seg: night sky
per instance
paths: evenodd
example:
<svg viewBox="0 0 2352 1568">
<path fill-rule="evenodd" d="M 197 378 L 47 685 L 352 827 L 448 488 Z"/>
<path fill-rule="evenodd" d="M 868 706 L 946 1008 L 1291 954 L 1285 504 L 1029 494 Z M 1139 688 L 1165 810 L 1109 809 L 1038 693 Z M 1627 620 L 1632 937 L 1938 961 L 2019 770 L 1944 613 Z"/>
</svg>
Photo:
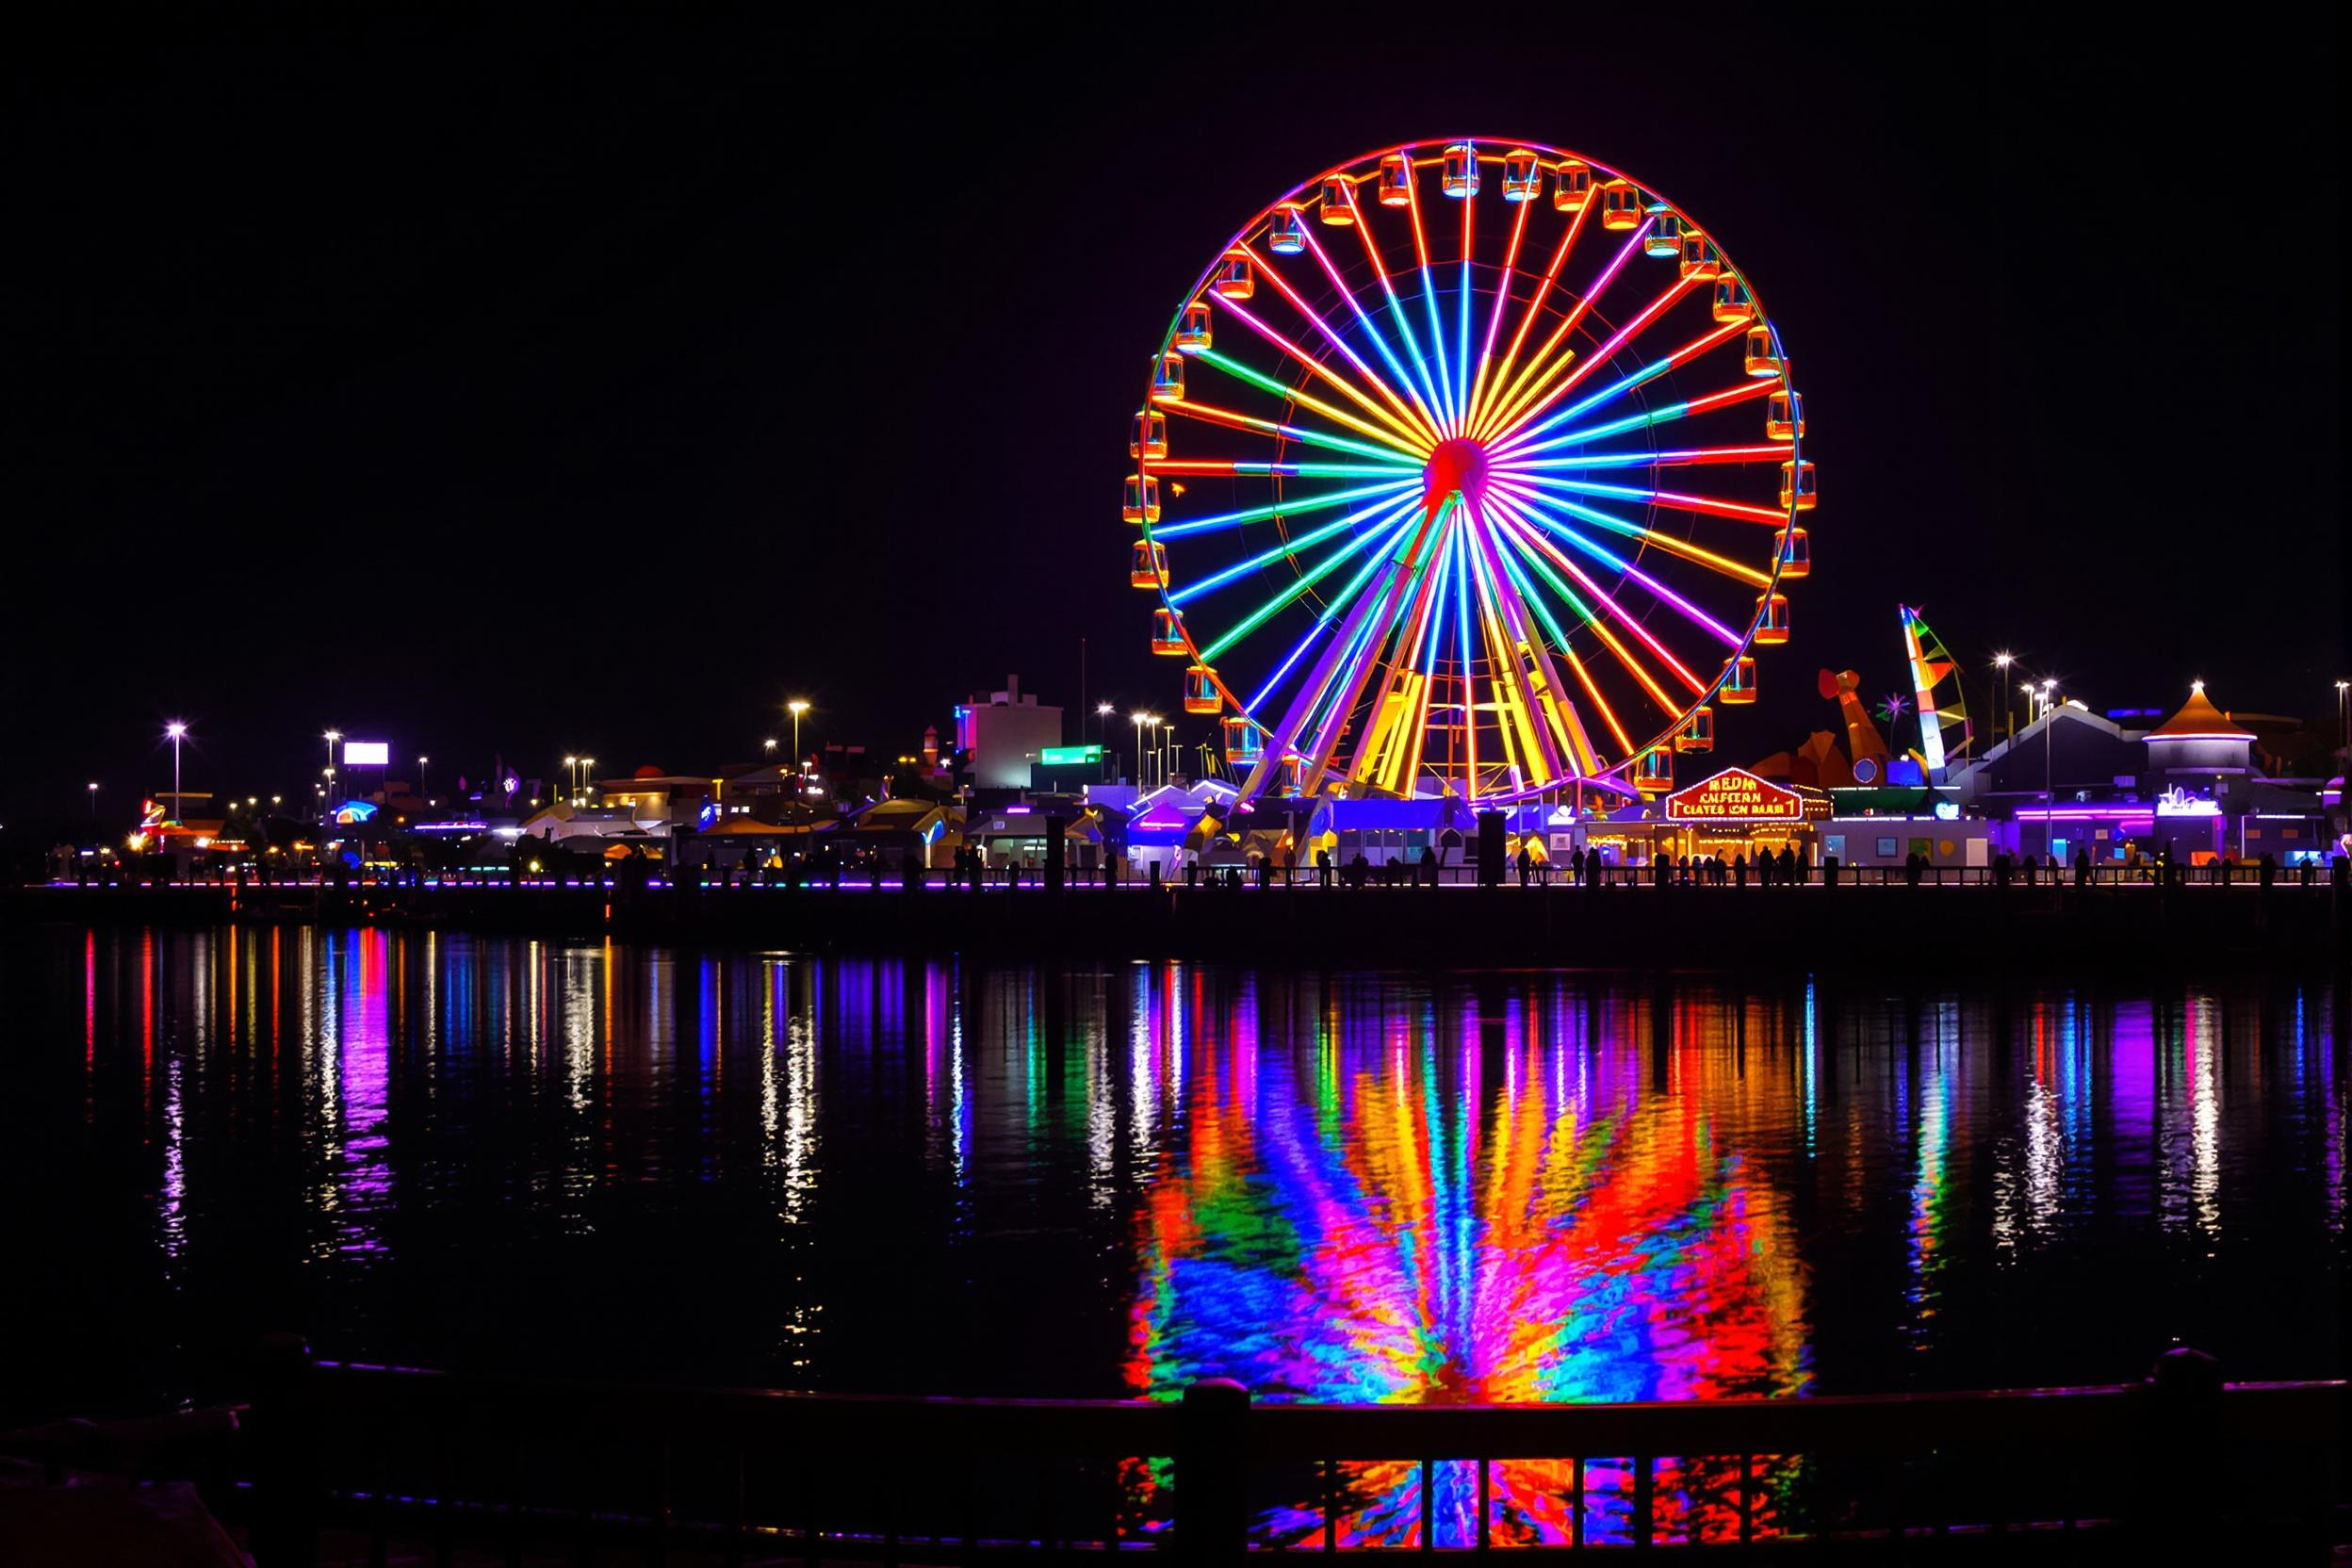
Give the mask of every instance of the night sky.
<svg viewBox="0 0 2352 1568">
<path fill-rule="evenodd" d="M 1113 509 L 1147 360 L 1184 288 L 1237 223 L 1298 180 L 1375 145 L 1463 134 L 1548 141 L 1625 167 L 1706 221 L 1756 280 L 1795 361 L 1823 494 L 1791 646 L 1764 652 L 1760 707 L 1723 725 L 1723 759 L 1747 761 L 1828 722 L 1814 669 L 1855 665 L 1871 695 L 1903 686 L 1895 603 L 1915 602 L 1961 655 L 2008 648 L 2096 707 L 2173 704 L 2198 675 L 2226 707 L 2328 717 L 2346 660 L 2340 462 L 2339 41 L 2332 13 L 2203 12 L 2193 34 L 2142 12 L 2081 34 L 1976 11 L 1940 32 L 1886 14 L 1831 24 L 1713 5 L 1644 30 L 1574 9 L 1369 12 L 1225 7 L 1168 9 L 1154 30 L 1009 24 L 943 33 L 901 7 L 875 36 L 533 21 L 197 24 L 8 41 L 0 481 L 12 558 L 0 673 L 0 819 L 17 842 L 81 814 L 90 779 L 114 820 L 170 779 L 164 720 L 190 721 L 189 789 L 306 792 L 327 726 L 433 757 L 435 792 L 499 753 L 540 777 L 565 750 L 687 772 L 756 757 L 791 694 L 815 701 L 807 736 L 899 751 L 1006 673 L 1074 709 L 1085 637 L 1090 698 L 1172 710 L 1177 672 L 1146 655 L 1149 600 L 1124 585 L 1128 531 Z"/>
</svg>

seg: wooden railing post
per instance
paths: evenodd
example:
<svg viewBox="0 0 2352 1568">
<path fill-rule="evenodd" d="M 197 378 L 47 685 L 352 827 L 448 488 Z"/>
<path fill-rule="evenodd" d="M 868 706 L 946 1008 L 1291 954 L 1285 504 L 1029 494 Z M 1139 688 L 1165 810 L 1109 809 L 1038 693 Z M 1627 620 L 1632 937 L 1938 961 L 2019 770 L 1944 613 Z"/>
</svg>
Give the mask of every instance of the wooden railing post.
<svg viewBox="0 0 2352 1568">
<path fill-rule="evenodd" d="M 2206 1560 L 2203 1549 L 2221 1545 L 2219 1521 L 2230 1505 L 2218 1471 L 2220 1410 L 2223 1383 L 2218 1361 L 2209 1354 L 2178 1345 L 2158 1356 L 2145 1385 L 2150 1408 L 2132 1493 L 2134 1536 L 2151 1549 L 2190 1554 L 2175 1560 Z M 2186 1475 L 2207 1478 L 2197 1491 L 2184 1490 L 2178 1479 Z"/>
<path fill-rule="evenodd" d="M 1203 1379 L 1187 1385 L 1183 1397 L 1176 1467 L 1176 1531 L 1179 1556 L 1188 1564 L 1231 1568 L 1243 1562 L 1248 1545 L 1250 1396 L 1246 1387 L 1230 1379 Z"/>
<path fill-rule="evenodd" d="M 300 1334 L 275 1333 L 263 1337 L 249 1419 L 253 1468 L 253 1511 L 251 1539 L 255 1568 L 310 1568 L 316 1560 L 318 1516 L 316 1435 L 311 1400 L 311 1355 Z"/>
</svg>

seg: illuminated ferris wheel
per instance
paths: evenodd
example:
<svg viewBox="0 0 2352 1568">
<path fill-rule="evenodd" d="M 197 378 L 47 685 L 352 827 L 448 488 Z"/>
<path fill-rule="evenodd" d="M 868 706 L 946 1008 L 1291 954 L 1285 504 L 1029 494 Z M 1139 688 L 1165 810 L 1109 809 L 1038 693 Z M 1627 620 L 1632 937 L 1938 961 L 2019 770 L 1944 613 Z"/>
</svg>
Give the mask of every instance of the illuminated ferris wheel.
<svg viewBox="0 0 2352 1568">
<path fill-rule="evenodd" d="M 1530 142 L 1461 140 L 1407 145 L 1356 158 L 1298 187 L 1244 223 L 1184 297 L 1152 359 L 1146 400 L 1132 423 L 1123 516 L 1135 529 L 1129 580 L 1157 596 L 1152 651 L 1184 662 L 1184 710 L 1217 716 L 1245 801 L 1267 792 L 1401 796 L 1439 790 L 1491 803 L 1586 784 L 1670 789 L 1674 753 L 1712 748 L 1714 708 L 1756 699 L 1755 648 L 1788 639 L 1788 582 L 1808 573 L 1814 466 L 1803 457 L 1804 415 L 1780 335 L 1717 237 L 1653 188 L 1592 160 Z"/>
</svg>

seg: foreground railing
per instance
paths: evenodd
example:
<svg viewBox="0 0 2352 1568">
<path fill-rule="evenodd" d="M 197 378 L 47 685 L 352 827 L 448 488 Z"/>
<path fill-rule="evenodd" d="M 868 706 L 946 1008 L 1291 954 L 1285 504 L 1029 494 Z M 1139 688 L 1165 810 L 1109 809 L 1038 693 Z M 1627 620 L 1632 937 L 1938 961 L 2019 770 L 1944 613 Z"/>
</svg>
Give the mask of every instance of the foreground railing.
<svg viewBox="0 0 2352 1568">
<path fill-rule="evenodd" d="M 251 1411 L 247 1504 L 258 1568 L 314 1562 L 320 1539 L 363 1538 L 379 1562 L 395 1544 L 450 1558 L 487 1549 L 516 1562 L 562 1548 L 579 1559 L 942 1562 L 1098 1559 L 1106 1552 L 1155 1552 L 1196 1562 L 1232 1562 L 1254 1548 L 1720 1550 L 1876 1561 L 1912 1555 L 2173 1561 L 2190 1547 L 2249 1562 L 2326 1561 L 2333 1537 L 2346 1386 L 2339 1381 L 2223 1385 L 2206 1357 L 2174 1351 L 2145 1384 L 2017 1392 L 1614 1405 L 1338 1407 L 1254 1403 L 1238 1384 L 1195 1383 L 1181 1402 L 962 1400 L 558 1384 L 311 1361 L 298 1341 L 278 1341 Z"/>
</svg>

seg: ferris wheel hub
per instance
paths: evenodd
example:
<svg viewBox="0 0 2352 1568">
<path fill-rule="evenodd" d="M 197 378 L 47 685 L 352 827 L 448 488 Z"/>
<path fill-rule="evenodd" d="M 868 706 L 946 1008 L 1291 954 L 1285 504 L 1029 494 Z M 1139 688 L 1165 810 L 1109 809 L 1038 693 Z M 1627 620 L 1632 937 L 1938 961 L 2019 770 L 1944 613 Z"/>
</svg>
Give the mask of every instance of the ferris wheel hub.
<svg viewBox="0 0 2352 1568">
<path fill-rule="evenodd" d="M 1442 504 L 1446 498 L 1459 492 L 1469 506 L 1476 508 L 1483 498 L 1489 466 L 1488 454 L 1482 444 L 1472 439 L 1458 437 L 1440 442 L 1432 450 L 1424 471 L 1424 497 L 1426 504 L 1432 507 Z"/>
</svg>

